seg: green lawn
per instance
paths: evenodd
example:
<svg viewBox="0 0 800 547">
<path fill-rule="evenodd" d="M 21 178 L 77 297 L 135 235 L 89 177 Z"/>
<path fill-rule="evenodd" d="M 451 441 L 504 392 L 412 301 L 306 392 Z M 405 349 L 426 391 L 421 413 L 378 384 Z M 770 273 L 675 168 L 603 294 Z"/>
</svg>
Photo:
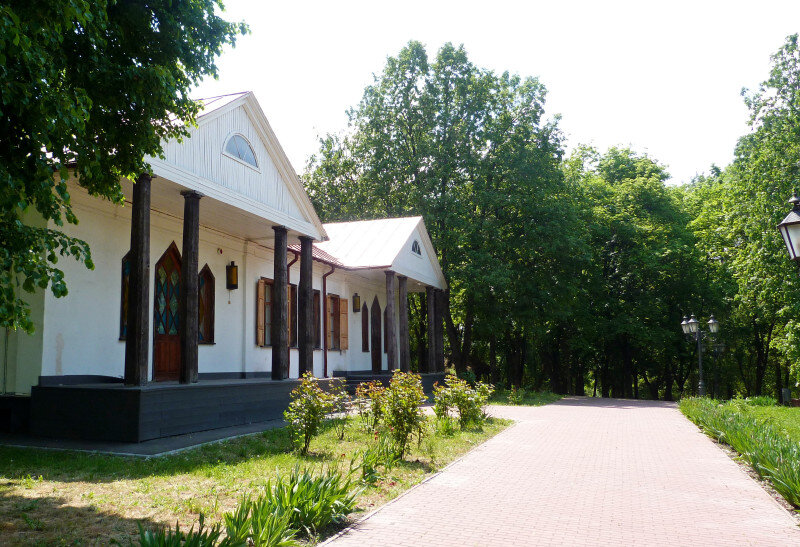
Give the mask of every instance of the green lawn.
<svg viewBox="0 0 800 547">
<path fill-rule="evenodd" d="M 310 454 L 302 458 L 290 451 L 290 439 L 285 429 L 277 429 L 168 456 L 148 459 L 94 455 L 82 453 L 0 447 L 0 536 L 3 544 L 107 544 L 112 538 L 124 542 L 136 535 L 138 521 L 149 527 L 180 522 L 183 529 L 197 522 L 200 512 L 209 524 L 218 521 L 223 513 L 233 509 L 243 494 L 254 492 L 279 471 L 285 474 L 295 465 L 338 467 L 347 472 L 352 454 L 373 442 L 373 435 L 360 428 L 358 417 L 351 417 L 344 439 L 340 442 L 331 426 L 312 441 Z M 429 418 L 429 433 L 419 445 L 415 440 L 404 461 L 363 492 L 359 499 L 359 512 L 368 511 L 384 503 L 506 427 L 511 422 L 490 418 L 480 430 L 458 431 L 448 438 L 434 432 Z"/>
<path fill-rule="evenodd" d="M 772 407 L 752 407 L 747 410 L 751 415 L 763 423 L 769 424 L 783 431 L 792 439 L 796 442 L 800 443 L 800 407 L 770 406 Z"/>
</svg>

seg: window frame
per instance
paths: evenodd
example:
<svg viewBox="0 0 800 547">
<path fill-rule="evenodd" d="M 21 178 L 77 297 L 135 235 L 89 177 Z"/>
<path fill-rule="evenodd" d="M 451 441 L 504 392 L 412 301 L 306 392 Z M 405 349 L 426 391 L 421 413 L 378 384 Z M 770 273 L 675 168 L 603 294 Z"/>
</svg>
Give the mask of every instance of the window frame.
<svg viewBox="0 0 800 547">
<path fill-rule="evenodd" d="M 260 277 L 257 281 L 257 285 L 255 297 L 256 299 L 256 347 L 268 348 L 272 348 L 271 337 L 271 329 L 272 317 L 271 312 L 274 299 L 274 280 L 266 277 Z M 263 311 L 264 315 L 264 344 L 259 343 L 258 334 L 259 328 L 258 313 L 259 315 L 258 286 L 262 282 L 264 285 L 264 307 Z"/>
<path fill-rule="evenodd" d="M 419 258 L 422 258 L 422 255 L 421 246 L 418 239 L 414 239 L 411 246 L 411 253 Z"/>
<path fill-rule="evenodd" d="M 207 262 L 198 274 L 198 301 L 202 301 L 201 286 L 200 280 L 205 276 L 206 279 L 204 288 L 206 293 L 206 312 L 207 326 L 205 335 L 202 341 L 198 340 L 198 344 L 203 345 L 213 345 L 215 342 L 214 338 L 215 330 L 215 278 Z M 203 329 L 203 325 L 198 315 L 198 338 Z"/>
<path fill-rule="evenodd" d="M 222 155 L 223 155 L 261 174 L 258 157 L 250 141 L 246 136 L 239 132 L 232 132 L 225 140 L 222 149 Z M 241 137 L 249 147 L 257 164 L 254 165 L 235 155 L 227 151 L 228 144 L 237 136 Z"/>
<path fill-rule="evenodd" d="M 322 350 L 322 340 L 321 317 L 322 313 L 321 308 L 321 294 L 319 290 L 313 290 L 313 304 L 312 302 L 314 327 L 313 334 L 314 338 L 313 341 L 315 350 Z"/>
<path fill-rule="evenodd" d="M 119 341 L 125 341 L 127 338 L 127 309 L 129 298 L 129 291 L 131 261 L 130 259 L 131 251 L 128 251 L 123 257 L 121 261 L 121 287 L 120 316 Z M 127 262 L 128 270 L 126 274 L 125 268 Z"/>
<path fill-rule="evenodd" d="M 361 312 L 362 315 L 361 320 L 362 348 L 362 352 L 366 353 L 370 353 L 370 331 L 371 327 L 369 319 L 369 309 L 365 300 L 362 305 Z"/>
<path fill-rule="evenodd" d="M 328 334 L 328 350 L 340 351 L 340 335 L 341 331 L 340 320 L 340 310 L 341 300 L 339 296 L 335 294 L 328 294 L 328 310 L 326 327 Z"/>
</svg>

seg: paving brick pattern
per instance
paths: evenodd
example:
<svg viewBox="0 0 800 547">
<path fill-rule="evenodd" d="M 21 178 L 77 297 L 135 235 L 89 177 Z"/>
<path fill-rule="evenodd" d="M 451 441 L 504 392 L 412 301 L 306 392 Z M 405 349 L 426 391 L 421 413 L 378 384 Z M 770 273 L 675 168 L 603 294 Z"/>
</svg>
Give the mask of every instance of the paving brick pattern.
<svg viewBox="0 0 800 547">
<path fill-rule="evenodd" d="M 793 518 L 734 462 L 669 403 L 571 398 L 543 407 L 491 407 L 492 415 L 518 420 L 516 424 L 474 450 L 436 476 L 387 505 L 326 544 L 333 546 L 406 546 L 625 545 L 717 545 L 800 546 L 800 530 Z"/>
</svg>

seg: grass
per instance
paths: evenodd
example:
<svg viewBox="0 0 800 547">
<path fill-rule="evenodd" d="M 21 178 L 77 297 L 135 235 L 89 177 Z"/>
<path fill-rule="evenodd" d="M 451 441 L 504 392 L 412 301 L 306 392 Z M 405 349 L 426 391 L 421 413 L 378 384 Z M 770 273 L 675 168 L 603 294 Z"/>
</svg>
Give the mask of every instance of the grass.
<svg viewBox="0 0 800 547">
<path fill-rule="evenodd" d="M 542 392 L 523 389 L 517 390 L 512 397 L 512 391 L 499 388 L 489 397 L 489 402 L 492 404 L 513 405 L 538 406 L 549 404 L 559 400 L 564 396 L 549 392 Z"/>
<path fill-rule="evenodd" d="M 688 398 L 681 400 L 679 406 L 682 412 L 712 437 L 731 446 L 749 463 L 760 477 L 769 480 L 775 489 L 795 508 L 800 509 L 800 408 L 792 408 L 772 406 L 760 406 L 752 402 L 736 400 L 724 403 L 704 398 Z"/>
<path fill-rule="evenodd" d="M 139 521 L 147 528 L 179 522 L 184 530 L 196 523 L 201 512 L 209 525 L 221 520 L 223 513 L 234 510 L 242 495 L 254 493 L 278 473 L 288 474 L 296 464 L 319 469 L 339 468 L 347 471 L 352 455 L 373 443 L 373 436 L 359 428 L 358 417 L 350 417 L 344 440 L 339 440 L 330 423 L 312 442 L 309 454 L 303 457 L 291 452 L 291 439 L 286 429 L 274 429 L 259 434 L 201 447 L 174 455 L 145 459 L 70 452 L 0 447 L 0 536 L 3 544 L 106 544 L 113 539 L 125 544 L 137 537 Z M 442 437 L 431 430 L 419 445 L 416 441 L 409 446 L 406 457 L 374 484 L 366 487 L 358 499 L 359 512 L 369 511 L 386 502 L 505 428 L 511 422 L 490 418 L 481 429 L 457 431 L 451 436 Z"/>
</svg>

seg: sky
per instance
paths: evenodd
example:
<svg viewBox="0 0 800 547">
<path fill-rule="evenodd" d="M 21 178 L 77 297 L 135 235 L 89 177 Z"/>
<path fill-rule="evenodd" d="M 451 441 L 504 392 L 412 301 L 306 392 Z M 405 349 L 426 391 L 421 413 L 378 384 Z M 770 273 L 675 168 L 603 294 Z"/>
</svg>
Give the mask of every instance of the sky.
<svg viewBox="0 0 800 547">
<path fill-rule="evenodd" d="M 431 58 L 445 42 L 464 45 L 471 61 L 479 67 L 536 77 L 548 88 L 547 115 L 560 114 L 568 148 L 590 143 L 602 151 L 611 146 L 629 146 L 667 165 L 673 183 L 687 182 L 697 173 L 707 172 L 712 164 L 723 167 L 731 161 L 736 140 L 748 132 L 748 113 L 741 96 L 742 88 L 755 89 L 768 75 L 771 57 L 790 34 L 800 31 L 800 0 L 590 1 L 493 1 L 405 0 L 401 2 L 340 0 L 336 2 L 225 0 L 225 19 L 248 22 L 252 33 L 239 39 L 235 48 L 227 48 L 218 61 L 219 80 L 206 79 L 194 90 L 196 98 L 247 90 L 254 92 L 295 169 L 303 173 L 309 157 L 318 150 L 318 136 L 345 131 L 347 123 L 346 109 L 357 105 L 365 88 L 383 68 L 387 57 L 394 56 L 412 39 L 424 43 Z"/>
</svg>

